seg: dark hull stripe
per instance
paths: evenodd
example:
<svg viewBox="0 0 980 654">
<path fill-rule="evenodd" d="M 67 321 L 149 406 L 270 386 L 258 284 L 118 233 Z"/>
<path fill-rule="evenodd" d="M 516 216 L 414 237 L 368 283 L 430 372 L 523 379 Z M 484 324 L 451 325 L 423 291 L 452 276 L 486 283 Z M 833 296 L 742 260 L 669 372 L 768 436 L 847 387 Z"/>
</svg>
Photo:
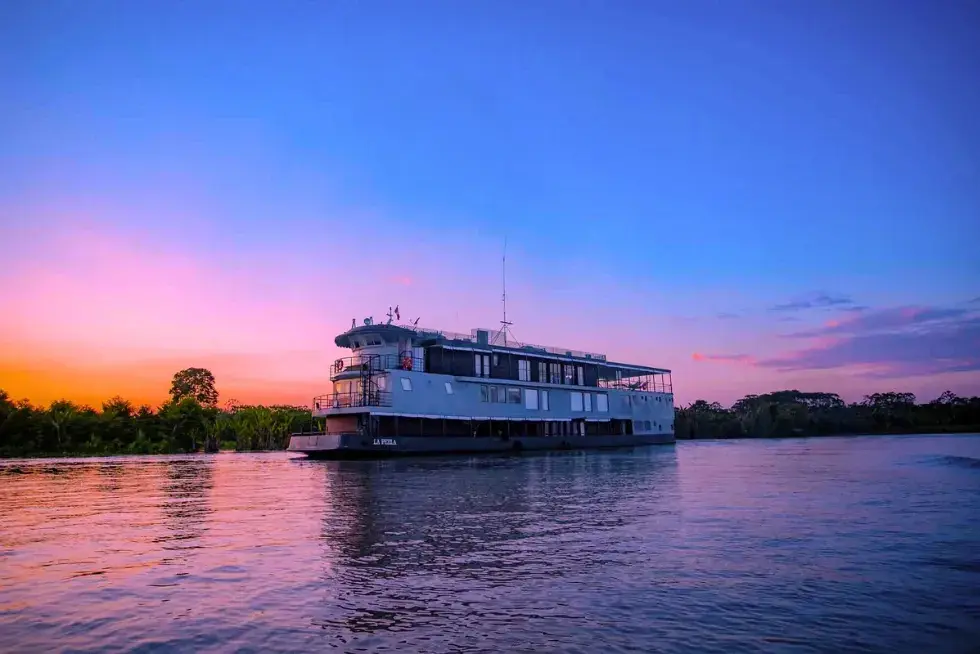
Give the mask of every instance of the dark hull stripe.
<svg viewBox="0 0 980 654">
<path fill-rule="evenodd" d="M 375 438 L 346 434 L 292 435 L 288 450 L 305 454 L 311 458 L 367 458 L 435 454 L 454 454 L 495 453 L 518 451 L 540 451 L 612 448 L 675 443 L 674 434 L 660 434 L 585 436 L 541 436 L 513 437 L 509 439 L 490 437 L 412 436 L 402 436 L 387 438 Z"/>
</svg>

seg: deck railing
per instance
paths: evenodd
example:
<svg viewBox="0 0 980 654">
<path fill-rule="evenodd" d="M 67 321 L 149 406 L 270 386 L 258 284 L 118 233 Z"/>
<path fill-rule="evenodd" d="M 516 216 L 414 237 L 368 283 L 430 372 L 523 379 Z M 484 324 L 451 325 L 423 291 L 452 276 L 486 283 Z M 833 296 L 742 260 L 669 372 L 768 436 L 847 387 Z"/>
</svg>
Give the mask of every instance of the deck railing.
<svg viewBox="0 0 980 654">
<path fill-rule="evenodd" d="M 499 339 L 494 340 L 500 329 L 480 328 L 471 330 L 471 334 L 466 334 L 428 328 L 419 327 L 412 325 L 399 325 L 414 331 L 420 336 L 441 337 L 450 340 L 454 340 L 478 344 L 477 331 L 487 332 L 488 338 L 486 345 L 497 346 L 504 345 Z M 536 350 L 555 355 L 586 359 L 592 359 L 598 361 L 606 361 L 606 355 L 602 354 L 565 348 L 532 344 L 512 341 L 507 343 L 507 347 L 518 349 L 524 348 L 529 351 Z"/>
<path fill-rule="evenodd" d="M 349 372 L 362 372 L 375 373 L 393 369 L 412 370 L 424 370 L 424 359 L 406 352 L 401 354 L 367 355 L 358 355 L 336 359 L 331 365 L 331 375 L 335 376 Z"/>
<path fill-rule="evenodd" d="M 658 374 L 640 376 L 618 379 L 606 379 L 600 378 L 598 381 L 598 387 L 607 389 L 631 391 L 644 392 L 653 392 L 672 393 L 672 381 L 670 375 Z"/>
<path fill-rule="evenodd" d="M 346 393 L 335 393 L 318 396 L 313 399 L 314 411 L 321 411 L 336 408 L 367 407 L 390 407 L 392 403 L 391 392 L 370 390 L 366 392 L 359 391 Z"/>
</svg>

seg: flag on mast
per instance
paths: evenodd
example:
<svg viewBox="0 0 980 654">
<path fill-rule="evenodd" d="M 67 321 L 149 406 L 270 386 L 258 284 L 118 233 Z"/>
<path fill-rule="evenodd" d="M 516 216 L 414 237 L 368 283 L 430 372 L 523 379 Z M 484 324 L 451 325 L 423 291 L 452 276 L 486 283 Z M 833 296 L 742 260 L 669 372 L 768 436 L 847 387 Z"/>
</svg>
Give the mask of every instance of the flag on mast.
<svg viewBox="0 0 980 654">
<path fill-rule="evenodd" d="M 398 305 L 396 305 L 394 312 L 397 320 L 400 320 L 400 314 Z"/>
</svg>

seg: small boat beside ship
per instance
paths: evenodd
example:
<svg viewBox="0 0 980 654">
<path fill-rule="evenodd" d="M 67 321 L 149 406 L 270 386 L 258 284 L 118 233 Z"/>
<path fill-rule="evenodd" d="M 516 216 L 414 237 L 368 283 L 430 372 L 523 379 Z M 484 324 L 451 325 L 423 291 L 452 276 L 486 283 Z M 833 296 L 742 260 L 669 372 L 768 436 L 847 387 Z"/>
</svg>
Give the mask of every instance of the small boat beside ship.
<svg viewBox="0 0 980 654">
<path fill-rule="evenodd" d="M 319 458 L 345 458 L 454 453 L 480 453 L 622 447 L 675 443 L 671 371 L 642 365 L 609 362 L 604 354 L 518 343 L 508 338 L 507 323 L 500 330 L 474 329 L 468 335 L 393 323 L 391 311 L 387 323 L 376 324 L 369 318 L 335 337 L 336 346 L 349 349 L 352 355 L 335 360 L 331 368 L 332 392 L 313 398 L 313 416 L 326 422 L 322 432 L 291 434 L 288 450 Z"/>
</svg>

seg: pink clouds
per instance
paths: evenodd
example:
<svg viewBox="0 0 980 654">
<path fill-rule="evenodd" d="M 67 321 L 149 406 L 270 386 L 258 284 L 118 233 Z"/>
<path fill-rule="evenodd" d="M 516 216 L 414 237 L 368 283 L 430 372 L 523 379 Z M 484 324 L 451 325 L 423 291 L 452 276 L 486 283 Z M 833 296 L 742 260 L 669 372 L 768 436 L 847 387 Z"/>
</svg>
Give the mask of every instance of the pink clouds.
<svg viewBox="0 0 980 654">
<path fill-rule="evenodd" d="M 955 307 L 949 308 L 914 306 L 903 306 L 868 311 L 839 320 L 828 321 L 824 327 L 787 334 L 791 338 L 806 338 L 837 335 L 856 335 L 865 333 L 901 330 L 924 325 L 934 326 L 939 323 L 963 318 L 972 313 L 966 309 Z"/>
<path fill-rule="evenodd" d="M 806 342 L 805 346 L 764 357 L 741 354 L 695 354 L 693 358 L 696 362 L 737 363 L 759 370 L 767 370 L 783 379 L 798 378 L 801 373 L 811 376 L 822 371 L 836 376 L 836 383 L 844 384 L 850 379 L 864 379 L 865 388 L 869 380 L 915 380 L 917 387 L 928 393 L 939 393 L 941 385 L 948 385 L 965 393 L 980 392 L 980 315 L 977 311 L 962 307 L 901 306 L 849 313 L 845 316 L 827 321 L 818 327 L 783 335 L 782 338 Z"/>
<path fill-rule="evenodd" d="M 692 360 L 699 362 L 737 363 L 754 364 L 754 359 L 748 355 L 742 354 L 703 354 L 696 352 L 692 354 Z"/>
</svg>

